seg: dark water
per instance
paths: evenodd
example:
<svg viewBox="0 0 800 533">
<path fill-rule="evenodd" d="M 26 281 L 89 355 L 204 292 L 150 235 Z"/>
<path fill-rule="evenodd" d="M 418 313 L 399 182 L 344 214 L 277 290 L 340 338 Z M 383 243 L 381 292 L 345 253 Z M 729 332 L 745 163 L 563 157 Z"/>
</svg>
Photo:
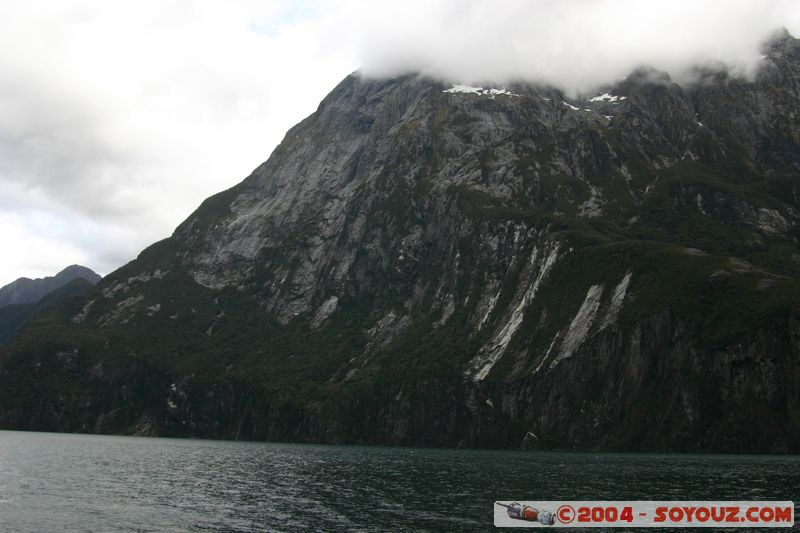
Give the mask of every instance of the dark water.
<svg viewBox="0 0 800 533">
<path fill-rule="evenodd" d="M 498 500 L 650 500 L 797 500 L 800 495 L 800 457 L 542 453 L 328 446 L 91 436 L 0 431 L 0 531 L 327 531 L 493 531 L 493 501 Z"/>
</svg>

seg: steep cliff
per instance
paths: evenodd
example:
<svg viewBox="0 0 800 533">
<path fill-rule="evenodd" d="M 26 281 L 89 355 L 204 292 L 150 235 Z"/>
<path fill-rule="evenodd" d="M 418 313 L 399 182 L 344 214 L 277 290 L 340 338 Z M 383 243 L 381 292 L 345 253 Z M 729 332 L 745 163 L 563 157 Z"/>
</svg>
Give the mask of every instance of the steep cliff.
<svg viewBox="0 0 800 533">
<path fill-rule="evenodd" d="M 751 81 L 700 69 L 695 84 L 679 86 L 662 73 L 643 69 L 594 94 L 571 99 L 553 88 L 522 85 L 497 89 L 454 86 L 411 75 L 384 81 L 347 76 L 306 120 L 291 129 L 271 157 L 240 184 L 205 201 L 173 234 L 101 281 L 93 292 L 67 301 L 35 318 L 0 356 L 0 426 L 8 428 L 334 442 L 647 450 L 800 451 L 800 251 L 797 246 L 800 204 L 800 43 L 786 34 L 767 44 L 757 77 Z"/>
</svg>

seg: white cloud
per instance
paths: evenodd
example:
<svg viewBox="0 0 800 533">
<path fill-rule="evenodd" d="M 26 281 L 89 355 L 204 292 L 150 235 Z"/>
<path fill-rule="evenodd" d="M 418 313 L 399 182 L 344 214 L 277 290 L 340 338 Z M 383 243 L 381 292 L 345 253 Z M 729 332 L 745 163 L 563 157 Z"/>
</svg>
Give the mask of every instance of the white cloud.
<svg viewBox="0 0 800 533">
<path fill-rule="evenodd" d="M 449 0 L 432 3 L 421 0 L 408 0 L 375 8 L 374 21 L 363 46 L 363 69 L 368 74 L 383 76 L 409 71 L 419 71 L 452 81 L 469 83 L 523 81 L 552 84 L 572 93 L 586 91 L 624 76 L 636 67 L 648 66 L 667 71 L 679 78 L 693 65 L 722 63 L 741 74 L 752 74 L 759 57 L 759 45 L 768 34 L 785 25 L 797 36 L 800 29 L 800 2 L 793 0 L 673 0 L 666 2 L 639 0 L 501 0 L 493 2 Z"/>
<path fill-rule="evenodd" d="M 248 0 L 213 2 L 209 0 L 43 0 L 35 2 L 6 2 L 0 20 L 0 243 L 4 252 L 0 267 L 0 286 L 20 276 L 50 275 L 69 263 L 80 262 L 104 274 L 133 258 L 145 246 L 168 235 L 206 196 L 237 183 L 266 158 L 288 128 L 313 111 L 321 98 L 360 63 L 370 75 L 387 75 L 413 70 L 461 82 L 521 79 L 553 83 L 567 90 L 579 90 L 623 76 L 634 66 L 647 64 L 676 73 L 692 62 L 723 61 L 745 73 L 752 69 L 759 42 L 770 29 L 783 25 L 800 35 L 800 3 L 795 0 L 724 0 L 652 2 L 641 0 L 406 0 L 399 2 Z"/>
<path fill-rule="evenodd" d="M 104 274 L 133 258 L 145 246 L 168 235 L 205 197 L 238 182 L 266 158 L 288 128 L 315 109 L 320 99 L 346 74 L 358 67 L 349 38 L 332 38 L 334 21 L 312 5 L 280 1 L 234 1 L 230 2 L 141 0 L 128 2 L 60 1 L 5 4 L 0 19 L 0 211 L 3 216 L 0 286 L 20 276 L 40 275 L 43 265 L 50 265 L 49 275 L 76 259 Z M 64 228 L 58 235 L 32 223 L 31 212 L 49 212 L 50 227 Z"/>
<path fill-rule="evenodd" d="M 7 271 L 17 271 L 24 272 L 26 277 L 34 278 L 53 275 L 64 267 L 76 263 L 86 263 L 88 257 L 79 247 L 67 241 L 57 239 L 49 232 L 50 228 L 42 228 L 43 220 L 36 220 L 42 216 L 30 213 L 24 218 L 18 214 L 0 212 L 0 241 L 5 249 L 11 251 L 3 255 L 3 269 Z M 52 259 L 56 255 L 59 259 L 57 263 L 53 263 Z"/>
</svg>

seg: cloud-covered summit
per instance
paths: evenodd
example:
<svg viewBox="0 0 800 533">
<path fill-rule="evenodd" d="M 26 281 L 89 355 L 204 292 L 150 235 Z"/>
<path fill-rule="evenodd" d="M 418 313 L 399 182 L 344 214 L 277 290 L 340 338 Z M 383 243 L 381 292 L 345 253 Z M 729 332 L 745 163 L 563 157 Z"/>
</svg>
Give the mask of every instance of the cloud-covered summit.
<svg viewBox="0 0 800 533">
<path fill-rule="evenodd" d="M 722 66 L 743 77 L 753 75 L 760 58 L 760 44 L 779 28 L 786 27 L 796 35 L 800 29 L 800 2 L 794 0 L 672 0 L 665 2 L 634 0 L 501 0 L 494 2 L 463 0 L 446 0 L 432 3 L 417 0 L 376 8 L 361 51 L 364 74 L 381 77 L 413 71 L 450 81 L 467 83 L 524 81 L 553 85 L 572 93 L 583 92 L 612 82 L 643 66 L 666 71 L 676 80 L 685 80 L 694 66 Z"/>
</svg>

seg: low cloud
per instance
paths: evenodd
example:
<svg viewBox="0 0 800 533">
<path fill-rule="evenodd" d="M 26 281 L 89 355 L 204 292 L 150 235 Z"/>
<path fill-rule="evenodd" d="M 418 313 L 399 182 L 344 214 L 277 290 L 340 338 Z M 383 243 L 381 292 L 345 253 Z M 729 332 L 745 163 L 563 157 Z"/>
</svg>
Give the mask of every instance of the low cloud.
<svg viewBox="0 0 800 533">
<path fill-rule="evenodd" d="M 376 9 L 362 49 L 362 67 L 367 75 L 382 77 L 412 71 L 451 81 L 473 83 L 492 82 L 498 84 L 521 81 L 554 85 L 570 93 L 584 92 L 619 79 L 638 67 L 647 66 L 666 71 L 679 80 L 686 78 L 689 69 L 694 66 L 721 65 L 742 76 L 753 75 L 760 57 L 759 46 L 770 34 L 785 26 L 797 36 L 800 29 L 800 3 L 795 0 L 675 0 L 661 2 L 637 0 L 501 0 L 496 2 L 453 0 L 432 3 L 410 0 Z"/>
</svg>

